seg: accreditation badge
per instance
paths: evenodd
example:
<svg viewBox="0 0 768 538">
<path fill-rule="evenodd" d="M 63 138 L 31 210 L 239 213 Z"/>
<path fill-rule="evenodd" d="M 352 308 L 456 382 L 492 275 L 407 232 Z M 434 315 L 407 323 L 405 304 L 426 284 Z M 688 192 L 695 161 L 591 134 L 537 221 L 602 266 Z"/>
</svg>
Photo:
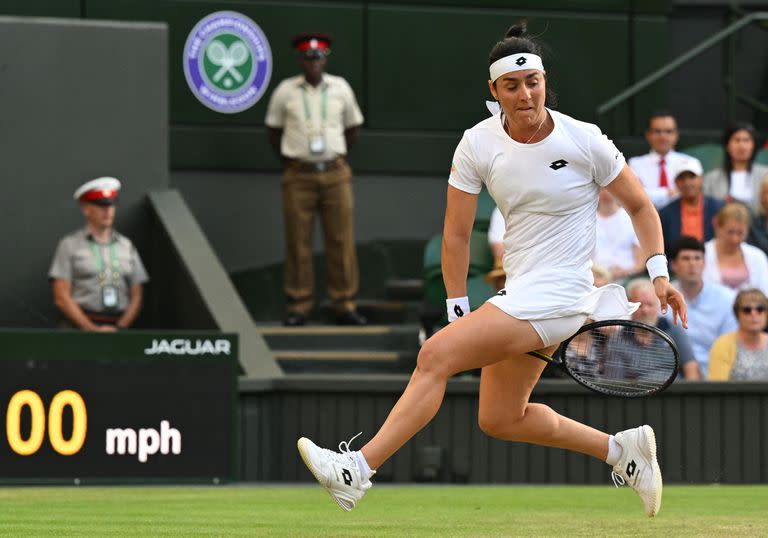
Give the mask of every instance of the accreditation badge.
<svg viewBox="0 0 768 538">
<path fill-rule="evenodd" d="M 326 148 L 324 136 L 321 134 L 314 134 L 309 136 L 309 149 L 311 154 L 316 155 L 324 154 Z"/>
<path fill-rule="evenodd" d="M 118 305 L 118 291 L 116 286 L 110 285 L 106 285 L 101 288 L 102 304 L 106 309 L 116 309 Z"/>
</svg>

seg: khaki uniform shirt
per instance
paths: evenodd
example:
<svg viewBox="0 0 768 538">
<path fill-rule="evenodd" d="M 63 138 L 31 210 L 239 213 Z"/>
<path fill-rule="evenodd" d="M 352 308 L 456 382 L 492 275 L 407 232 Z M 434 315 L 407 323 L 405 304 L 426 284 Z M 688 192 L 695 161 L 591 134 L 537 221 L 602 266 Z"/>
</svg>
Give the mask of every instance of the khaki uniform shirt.
<svg viewBox="0 0 768 538">
<path fill-rule="evenodd" d="M 351 87 L 343 78 L 325 73 L 318 87 L 312 86 L 300 75 L 283 80 L 272 93 L 267 110 L 265 121 L 266 125 L 272 128 L 284 129 L 281 144 L 281 152 L 283 156 L 304 161 L 328 161 L 347 153 L 344 130 L 361 125 L 364 119 Z M 320 134 L 324 136 L 325 148 L 323 154 L 313 154 L 310 150 L 311 136 Z M 322 106 L 326 94 L 326 118 L 323 122 Z"/>
<path fill-rule="evenodd" d="M 59 243 L 49 273 L 49 278 L 70 281 L 72 285 L 72 298 L 84 310 L 95 313 L 104 313 L 105 309 L 102 303 L 102 284 L 116 286 L 118 293 L 118 302 L 116 310 L 123 311 L 128 306 L 130 286 L 148 281 L 148 276 L 137 251 L 130 240 L 114 230 L 109 244 L 103 245 L 96 243 L 85 228 L 65 236 Z M 92 247 L 95 243 L 101 251 L 102 266 L 109 269 L 112 265 L 112 257 L 110 244 L 114 244 L 114 249 L 119 265 L 118 271 L 107 271 L 108 276 L 104 279 L 99 273 L 97 260 Z M 120 273 L 115 277 L 114 272 Z"/>
</svg>

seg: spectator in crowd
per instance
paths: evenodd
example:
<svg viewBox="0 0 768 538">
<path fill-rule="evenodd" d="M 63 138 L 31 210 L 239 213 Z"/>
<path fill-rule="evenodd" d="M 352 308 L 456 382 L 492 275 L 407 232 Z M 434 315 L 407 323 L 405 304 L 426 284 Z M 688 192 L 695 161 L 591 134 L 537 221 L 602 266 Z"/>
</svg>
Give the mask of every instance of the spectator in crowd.
<svg viewBox="0 0 768 538">
<path fill-rule="evenodd" d="M 613 276 L 610 270 L 604 266 L 597 263 L 593 262 L 592 269 L 594 284 L 594 286 L 599 288 L 614 281 Z"/>
<path fill-rule="evenodd" d="M 668 334 L 674 341 L 678 349 L 682 376 L 687 379 L 701 379 L 700 370 L 688 337 L 685 331 L 678 325 L 674 324 L 666 318 L 661 316 L 659 303 L 654 286 L 648 278 L 642 277 L 631 280 L 626 286 L 627 293 L 629 301 L 639 303 L 639 307 L 632 315 L 632 319 L 658 328 Z"/>
<path fill-rule="evenodd" d="M 646 134 L 646 138 L 652 150 L 647 154 L 630 158 L 628 164 L 641 181 L 653 203 L 659 209 L 669 203 L 678 193 L 670 173 L 685 159 L 694 159 L 688 155 L 674 151 L 679 137 L 676 120 L 672 113 L 667 111 L 657 111 L 650 116 Z"/>
<path fill-rule="evenodd" d="M 757 132 L 753 126 L 746 122 L 738 122 L 726 129 L 722 142 L 724 149 L 724 157 L 723 166 L 707 173 L 704 177 L 704 191 L 707 195 L 729 201 L 741 201 L 755 212 L 759 212 L 761 208 L 759 193 L 762 181 L 768 174 L 768 167 L 754 162 L 759 148 Z"/>
<path fill-rule="evenodd" d="M 768 335 L 765 331 L 768 306 L 768 300 L 763 292 L 757 289 L 751 288 L 738 293 L 733 308 L 738 321 L 738 330 L 721 336 L 713 344 L 710 355 L 709 379 L 720 381 L 726 380 L 743 381 L 768 381 Z"/>
<path fill-rule="evenodd" d="M 768 254 L 768 175 L 761 182 L 759 194 L 759 204 L 760 206 L 755 214 L 753 214 L 749 229 L 747 242 L 761 249 L 764 253 Z"/>
<path fill-rule="evenodd" d="M 284 323 L 289 326 L 305 325 L 313 304 L 312 231 L 315 214 L 320 214 L 324 234 L 328 291 L 336 314 L 336 323 L 343 325 L 364 325 L 368 321 L 357 312 L 354 299 L 358 291 L 359 277 L 353 230 L 353 213 L 352 172 L 346 160 L 347 151 L 356 138 L 357 127 L 363 123 L 363 117 L 351 87 L 343 78 L 324 73 L 332 39 L 325 34 L 302 34 L 293 39 L 293 45 L 299 55 L 302 74 L 283 80 L 274 91 L 268 105 L 265 122 L 269 129 L 270 143 L 281 158 L 284 166 L 283 199 L 286 256 L 284 270 L 284 291 L 287 297 L 288 311 Z"/>
<path fill-rule="evenodd" d="M 615 280 L 620 280 L 637 273 L 645 271 L 644 259 L 629 216 L 607 189 L 601 189 L 599 195 L 596 225 L 596 241 L 592 259 L 600 265 L 607 267 Z"/>
<path fill-rule="evenodd" d="M 669 257 L 672 269 L 677 278 L 672 284 L 682 292 L 688 305 L 689 327 L 686 333 L 691 344 L 695 357 L 698 362 L 702 377 L 707 376 L 710 349 L 715 339 L 722 335 L 736 330 L 737 324 L 732 311 L 732 307 L 736 293 L 730 289 L 715 282 L 703 280 L 705 249 L 703 243 L 694 237 L 682 236 L 671 247 Z"/>
<path fill-rule="evenodd" d="M 670 249 L 681 236 L 690 236 L 704 242 L 709 241 L 714 235 L 714 228 L 713 223 L 715 215 L 725 203 L 721 200 L 707 196 L 702 193 L 702 168 L 700 162 L 695 159 L 687 159 L 679 163 L 677 168 L 673 172 L 674 181 L 680 196 L 659 211 L 666 249 Z"/>
<path fill-rule="evenodd" d="M 715 237 L 705 244 L 705 258 L 704 279 L 714 281 L 735 290 L 750 288 L 756 288 L 768 292 L 768 257 L 759 249 L 745 242 L 750 221 L 750 212 L 742 203 L 734 202 L 726 205 L 719 210 L 715 218 Z"/>
<path fill-rule="evenodd" d="M 495 261 L 503 258 L 504 247 L 503 240 L 504 240 L 505 224 L 504 218 L 497 206 L 491 214 L 488 232 L 488 242 Z"/>
<path fill-rule="evenodd" d="M 115 214 L 115 205 L 121 185 L 117 178 L 103 177 L 86 182 L 75 191 L 73 199 L 78 200 L 86 223 L 84 228 L 67 235 L 59 243 L 48 275 L 52 282 L 54 302 L 65 318 L 64 325 L 90 331 L 108 332 L 131 327 L 142 308 L 143 286 L 148 277 L 137 250 L 129 239 L 113 229 Z"/>
</svg>

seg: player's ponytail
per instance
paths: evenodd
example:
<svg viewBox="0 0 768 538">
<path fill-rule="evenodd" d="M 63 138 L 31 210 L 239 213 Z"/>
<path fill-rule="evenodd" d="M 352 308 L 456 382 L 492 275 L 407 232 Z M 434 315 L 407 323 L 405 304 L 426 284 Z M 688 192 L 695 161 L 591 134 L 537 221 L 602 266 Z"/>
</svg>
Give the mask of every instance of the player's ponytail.
<svg viewBox="0 0 768 538">
<path fill-rule="evenodd" d="M 505 35 L 505 38 L 520 38 L 527 37 L 527 22 L 524 20 L 522 20 L 509 27 Z"/>
</svg>

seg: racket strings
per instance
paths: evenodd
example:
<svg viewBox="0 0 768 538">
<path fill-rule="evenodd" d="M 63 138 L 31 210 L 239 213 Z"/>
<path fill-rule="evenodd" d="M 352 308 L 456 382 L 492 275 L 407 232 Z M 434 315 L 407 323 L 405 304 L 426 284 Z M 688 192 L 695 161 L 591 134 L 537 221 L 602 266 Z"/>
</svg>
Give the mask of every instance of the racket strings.
<svg viewBox="0 0 768 538">
<path fill-rule="evenodd" d="M 565 352 L 566 366 L 573 376 L 585 383 L 606 392 L 630 396 L 638 396 L 652 392 L 663 386 L 677 372 L 677 363 L 676 354 L 669 342 L 652 331 L 641 327 L 621 326 L 609 326 L 594 329 L 579 334 L 570 341 Z"/>
</svg>

